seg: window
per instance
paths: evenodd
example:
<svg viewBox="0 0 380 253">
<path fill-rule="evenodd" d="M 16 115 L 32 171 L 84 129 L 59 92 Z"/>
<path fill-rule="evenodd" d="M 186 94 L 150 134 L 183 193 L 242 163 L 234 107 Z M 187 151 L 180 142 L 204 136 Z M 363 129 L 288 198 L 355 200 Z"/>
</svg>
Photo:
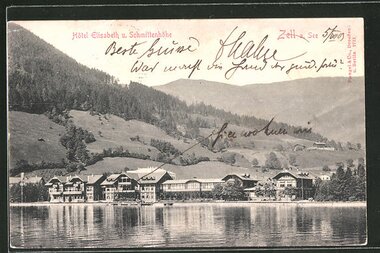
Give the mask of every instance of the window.
<svg viewBox="0 0 380 253">
<path fill-rule="evenodd" d="M 191 182 L 193 183 L 188 183 L 187 185 L 187 189 L 199 189 L 199 183 L 195 182 Z"/>
</svg>

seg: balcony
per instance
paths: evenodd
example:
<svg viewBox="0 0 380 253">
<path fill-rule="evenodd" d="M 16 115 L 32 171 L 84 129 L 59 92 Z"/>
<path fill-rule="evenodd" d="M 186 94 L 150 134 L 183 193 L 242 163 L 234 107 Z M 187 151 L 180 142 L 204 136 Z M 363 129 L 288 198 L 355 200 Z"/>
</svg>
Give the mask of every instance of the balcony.
<svg viewBox="0 0 380 253">
<path fill-rule="evenodd" d="M 125 192 L 135 192 L 135 190 L 133 189 L 128 189 L 130 188 L 126 189 L 118 189 L 114 191 L 117 192 L 122 193 Z"/>
<path fill-rule="evenodd" d="M 131 182 L 120 182 L 117 184 L 122 185 L 131 185 Z"/>
<path fill-rule="evenodd" d="M 49 194 L 54 195 L 61 195 L 62 193 L 62 191 L 49 191 Z"/>
<path fill-rule="evenodd" d="M 84 192 L 82 191 L 77 190 L 79 191 L 64 191 L 63 194 L 66 195 L 77 195 L 84 194 Z"/>
</svg>

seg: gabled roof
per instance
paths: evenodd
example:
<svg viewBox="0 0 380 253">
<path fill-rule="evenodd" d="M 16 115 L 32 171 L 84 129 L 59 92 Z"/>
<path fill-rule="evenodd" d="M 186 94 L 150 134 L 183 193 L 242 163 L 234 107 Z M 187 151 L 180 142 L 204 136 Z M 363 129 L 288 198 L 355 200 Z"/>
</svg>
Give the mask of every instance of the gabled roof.
<svg viewBox="0 0 380 253">
<path fill-rule="evenodd" d="M 70 182 L 74 180 L 74 179 L 78 179 L 83 182 L 87 182 L 87 178 L 85 176 L 81 176 L 75 175 L 73 176 L 69 176 L 68 181 L 70 181 Z"/>
<path fill-rule="evenodd" d="M 55 176 L 48 181 L 45 185 L 48 186 L 52 185 L 53 180 L 54 181 L 58 181 L 62 183 L 62 184 L 69 185 L 73 184 L 73 180 L 76 179 L 82 180 L 81 181 L 89 184 L 93 184 L 95 183 L 103 177 L 102 175 L 77 175 L 71 176 L 71 175 L 69 176 Z"/>
<path fill-rule="evenodd" d="M 144 168 L 131 171 L 127 171 L 127 175 L 131 178 L 135 180 L 140 184 L 147 184 L 156 183 L 160 181 L 165 175 L 167 175 L 171 178 L 173 178 L 166 170 L 153 168 L 152 167 L 150 168 Z"/>
<path fill-rule="evenodd" d="M 202 179 L 194 178 L 192 179 L 168 180 L 163 183 L 164 185 L 171 184 L 185 184 L 192 181 L 196 181 L 200 183 L 222 183 L 224 182 L 220 179 Z"/>
<path fill-rule="evenodd" d="M 194 179 L 196 180 L 203 183 L 222 183 L 225 182 L 221 179 Z"/>
<path fill-rule="evenodd" d="M 221 179 L 225 181 L 228 176 L 235 176 L 242 180 L 243 181 L 252 181 L 256 182 L 259 180 L 250 177 L 250 175 L 245 175 L 247 174 L 242 175 L 236 174 L 229 174 L 227 175 Z"/>
<path fill-rule="evenodd" d="M 60 182 L 64 184 L 65 183 L 66 183 L 68 178 L 64 176 L 55 176 L 49 180 L 45 185 L 47 186 L 52 185 L 52 182 L 55 181 L 55 180 Z"/>
<path fill-rule="evenodd" d="M 118 178 L 123 175 L 129 177 L 126 173 L 122 172 L 123 173 L 112 174 L 105 179 L 100 185 L 104 186 L 108 185 L 112 185 L 115 184 Z"/>
<path fill-rule="evenodd" d="M 273 177 L 273 179 L 277 179 L 283 176 L 284 175 L 289 175 L 294 178 L 297 179 L 308 179 L 312 180 L 313 179 L 310 175 L 310 174 L 306 172 L 302 172 L 296 173 L 290 172 L 286 170 L 279 172 L 278 174 Z"/>
<path fill-rule="evenodd" d="M 91 185 L 94 184 L 98 183 L 99 181 L 103 179 L 103 175 L 88 175 L 87 178 L 87 184 Z"/>
<path fill-rule="evenodd" d="M 174 184 L 184 184 L 188 182 L 190 180 L 186 179 L 180 179 L 178 180 L 168 180 L 163 183 L 163 185 Z"/>
<path fill-rule="evenodd" d="M 114 181 L 115 180 L 123 174 L 126 174 L 124 173 L 115 173 L 117 174 L 112 174 L 108 176 L 106 180 L 109 181 Z"/>
</svg>

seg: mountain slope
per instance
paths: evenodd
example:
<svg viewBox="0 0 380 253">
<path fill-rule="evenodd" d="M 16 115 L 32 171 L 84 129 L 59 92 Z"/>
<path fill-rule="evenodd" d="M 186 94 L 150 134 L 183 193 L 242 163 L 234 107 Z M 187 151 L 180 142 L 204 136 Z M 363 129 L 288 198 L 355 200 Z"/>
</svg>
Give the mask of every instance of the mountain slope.
<svg viewBox="0 0 380 253">
<path fill-rule="evenodd" d="M 186 80 L 182 79 L 154 88 L 183 100 L 190 104 L 202 102 L 222 109 L 243 115 L 254 115 L 260 118 L 269 119 L 273 117 L 278 121 L 294 125 L 308 126 L 308 121 L 313 130 L 329 138 L 344 142 L 348 141 L 364 143 L 364 78 L 353 78 L 352 83 L 347 83 L 347 78 L 337 77 L 324 77 L 322 78 L 312 78 L 266 84 L 254 84 L 242 86 L 236 86 L 202 80 Z"/>
<path fill-rule="evenodd" d="M 103 149 L 113 148 L 117 148 L 121 146 L 131 152 L 148 155 L 155 158 L 159 152 L 155 147 L 151 146 L 151 139 L 156 139 L 169 142 L 176 148 L 181 151 L 183 151 L 196 143 L 196 140 L 188 140 L 184 143 L 184 138 L 181 139 L 170 136 L 161 129 L 153 125 L 137 120 L 129 120 L 127 121 L 117 116 L 111 114 L 103 115 L 91 115 L 89 112 L 73 110 L 69 112 L 75 125 L 92 132 L 95 135 L 96 141 L 87 145 L 88 149 L 92 152 L 102 153 Z M 206 149 L 199 146 L 197 146 L 188 153 L 193 153 L 197 156 L 206 156 L 212 159 L 216 159 L 216 154 Z M 211 134 L 211 129 L 208 130 Z M 138 135 L 138 140 L 135 139 Z"/>
<path fill-rule="evenodd" d="M 116 78 L 96 69 L 92 69 L 80 64 L 30 32 L 15 24 L 9 23 L 9 84 L 9 109 L 34 113 L 44 113 L 49 112 L 54 114 L 69 110 L 95 111 L 104 114 L 112 114 L 127 120 L 134 119 L 158 126 L 166 132 L 176 137 L 180 135 L 178 128 L 184 125 L 185 129 L 181 134 L 193 139 L 197 137 L 198 129 L 205 122 L 192 118 L 191 114 L 200 114 L 204 116 L 216 116 L 224 122 L 228 121 L 240 125 L 256 127 L 262 127 L 269 121 L 260 119 L 254 116 L 243 117 L 207 106 L 202 105 L 188 107 L 183 101 L 144 85 L 132 82 L 128 85 L 119 85 Z M 313 133 L 306 136 L 295 136 L 299 138 L 307 138 L 315 141 L 324 138 L 318 134 Z M 275 120 L 272 127 L 277 128 L 281 127 L 292 128 L 292 126 L 286 126 Z M 239 100 L 237 96 L 234 100 L 237 104 Z"/>
<path fill-rule="evenodd" d="M 89 174 L 98 171 L 114 172 L 121 168 L 137 166 L 160 165 L 164 161 L 176 163 L 167 166 L 184 176 L 213 177 L 230 172 L 245 172 L 248 168 L 261 171 L 257 168 L 252 168 L 252 162 L 256 157 L 262 167 L 268 155 L 275 149 L 285 168 L 294 144 L 311 146 L 314 141 L 326 139 L 316 133 L 298 136 L 291 131 L 297 128 L 277 121 L 272 122 L 271 129 L 286 128 L 290 131 L 288 135 L 268 136 L 263 135 L 233 140 L 220 140 L 213 151 L 209 151 L 211 140 L 195 146 L 185 154 L 171 161 L 170 159 L 196 144 L 202 136 L 207 136 L 225 122 L 229 123 L 229 130 L 234 130 L 239 134 L 243 131 L 262 127 L 270 121 L 251 116 L 242 116 L 202 104 L 190 106 L 177 98 L 141 84 L 133 83 L 124 86 L 117 83 L 115 78 L 101 71 L 89 68 L 78 63 L 20 26 L 10 24 L 9 43 L 9 81 L 8 85 L 10 117 L 10 146 L 11 154 L 10 168 L 16 175 L 21 172 L 38 173 L 51 176 L 51 171 L 65 173 L 76 173 L 85 168 Z M 239 90 L 243 88 L 221 84 L 213 84 L 212 97 L 218 99 L 219 94 L 223 94 L 230 105 L 240 109 L 240 102 L 262 99 L 261 95 L 255 98 L 249 90 L 240 95 Z M 354 155 L 339 152 L 319 155 L 315 152 L 301 155 L 309 156 L 302 165 L 306 167 L 311 164 L 322 167 L 324 162 L 331 163 L 354 157 Z M 318 111 L 320 117 L 330 117 L 335 116 L 329 108 Z M 24 166 L 14 167 L 22 159 L 29 161 L 28 170 Z M 338 100 L 343 109 L 347 102 L 343 96 Z M 61 137 L 65 146 L 67 150 L 61 144 Z M 228 92 L 218 93 L 221 89 Z M 110 159 L 116 156 L 121 159 Z M 151 139 L 159 140 L 151 143 Z M 363 154 L 356 152 L 355 156 Z"/>
<path fill-rule="evenodd" d="M 9 122 L 9 151 L 10 157 L 9 164 L 11 169 L 15 166 L 17 161 L 25 160 L 31 163 L 35 163 L 43 161 L 57 163 L 61 162 L 66 156 L 66 150 L 59 142 L 60 135 L 62 135 L 65 131 L 64 127 L 55 123 L 48 119 L 45 115 L 31 114 L 23 112 L 11 111 L 8 118 Z"/>
</svg>

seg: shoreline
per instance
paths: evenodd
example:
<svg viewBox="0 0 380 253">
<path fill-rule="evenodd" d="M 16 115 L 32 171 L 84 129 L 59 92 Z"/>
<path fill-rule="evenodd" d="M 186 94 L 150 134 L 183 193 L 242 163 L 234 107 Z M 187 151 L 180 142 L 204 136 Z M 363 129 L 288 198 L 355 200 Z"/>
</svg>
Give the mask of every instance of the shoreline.
<svg viewBox="0 0 380 253">
<path fill-rule="evenodd" d="M 305 201 L 237 201 L 207 202 L 182 202 L 166 201 L 164 202 L 157 202 L 147 206 L 160 207 L 165 207 L 168 202 L 173 204 L 169 206 L 176 206 L 199 205 L 217 205 L 240 206 L 257 206 L 261 205 L 286 206 L 286 205 L 293 206 L 321 207 L 366 207 L 368 203 L 364 201 L 350 202 L 327 202 Z M 71 203 L 62 203 L 40 202 L 30 202 L 26 203 L 9 203 L 9 207 L 20 207 L 43 206 L 78 206 L 82 205 L 103 206 L 111 205 L 118 206 L 131 206 L 140 207 L 141 205 L 135 202 L 93 202 Z"/>
</svg>

